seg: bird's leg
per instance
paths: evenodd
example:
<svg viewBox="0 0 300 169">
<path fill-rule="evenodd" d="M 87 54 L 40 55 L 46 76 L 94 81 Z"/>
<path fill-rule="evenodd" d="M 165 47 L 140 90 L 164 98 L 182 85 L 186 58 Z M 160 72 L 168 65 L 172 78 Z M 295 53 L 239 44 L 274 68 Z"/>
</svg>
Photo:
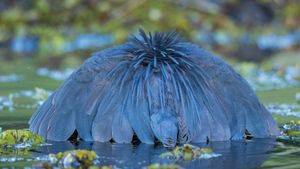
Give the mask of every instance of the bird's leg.
<svg viewBox="0 0 300 169">
<path fill-rule="evenodd" d="M 170 108 L 164 108 L 164 110 L 162 109 L 160 109 L 152 114 L 151 117 L 151 125 L 153 132 L 156 137 L 164 146 L 165 147 L 175 147 L 175 146 L 177 142 L 178 126 L 176 116 L 171 110 Z"/>
<path fill-rule="evenodd" d="M 178 126 L 178 135 L 177 139 L 180 144 L 182 144 L 191 142 L 191 135 L 187 125 L 186 126 L 186 121 L 184 116 L 183 113 L 179 112 L 177 116 Z"/>
</svg>

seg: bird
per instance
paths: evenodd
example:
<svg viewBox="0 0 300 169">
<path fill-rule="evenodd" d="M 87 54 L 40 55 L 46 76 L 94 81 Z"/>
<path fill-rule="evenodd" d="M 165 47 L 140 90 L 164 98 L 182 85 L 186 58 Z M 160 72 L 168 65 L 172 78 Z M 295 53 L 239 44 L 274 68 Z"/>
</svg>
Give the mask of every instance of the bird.
<svg viewBox="0 0 300 169">
<path fill-rule="evenodd" d="M 154 144 L 158 141 L 166 147 L 173 147 L 178 144 L 216 141 L 241 140 L 245 138 L 245 133 L 250 133 L 253 138 L 273 138 L 279 135 L 279 130 L 275 121 L 270 113 L 259 100 L 247 81 L 222 59 L 194 44 L 183 40 L 176 31 L 164 32 L 146 32 L 140 28 L 138 35 L 131 35 L 125 43 L 93 53 L 84 63 L 71 74 L 58 89 L 54 91 L 32 116 L 29 122 L 29 129 L 48 140 L 59 141 L 66 141 L 76 131 L 80 139 L 86 141 L 126 143 L 131 143 L 135 136 L 144 144 Z"/>
</svg>

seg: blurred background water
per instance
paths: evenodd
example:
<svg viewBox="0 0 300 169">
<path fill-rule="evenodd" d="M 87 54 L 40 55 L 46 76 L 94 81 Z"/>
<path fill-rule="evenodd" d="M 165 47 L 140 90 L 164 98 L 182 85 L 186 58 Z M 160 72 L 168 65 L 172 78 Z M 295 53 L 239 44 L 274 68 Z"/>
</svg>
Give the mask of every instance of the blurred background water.
<svg viewBox="0 0 300 169">
<path fill-rule="evenodd" d="M 186 39 L 222 57 L 244 76 L 257 92 L 260 98 L 274 116 L 281 127 L 290 120 L 300 119 L 300 1 L 296 0 L 167 0 L 113 0 L 109 1 L 85 0 L 0 0 L 0 125 L 3 129 L 28 127 L 27 122 L 31 115 L 36 109 L 62 82 L 65 78 L 93 52 L 122 43 L 127 39 L 129 35 L 137 33 L 139 28 L 143 28 L 147 31 L 164 31 L 177 30 Z M 240 168 L 256 168 L 260 166 L 267 168 L 281 167 L 292 168 L 300 167 L 294 160 L 300 157 L 299 153 L 292 150 L 297 148 L 297 144 L 284 144 L 270 143 L 275 149 L 268 148 L 265 152 L 253 152 L 250 156 L 266 160 L 255 167 L 240 165 Z M 0 162 L 0 166 L 9 166 L 14 164 Z"/>
</svg>

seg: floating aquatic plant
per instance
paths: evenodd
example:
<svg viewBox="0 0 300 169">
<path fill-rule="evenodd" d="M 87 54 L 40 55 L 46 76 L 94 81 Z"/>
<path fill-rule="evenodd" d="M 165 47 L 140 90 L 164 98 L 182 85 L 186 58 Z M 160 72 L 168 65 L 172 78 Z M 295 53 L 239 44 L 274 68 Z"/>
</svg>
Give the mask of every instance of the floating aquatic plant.
<svg viewBox="0 0 300 169">
<path fill-rule="evenodd" d="M 61 152 L 57 154 L 50 154 L 44 159 L 40 161 L 46 161 L 40 165 L 44 167 L 45 168 L 52 168 L 56 167 L 63 168 L 88 168 L 94 166 L 95 162 L 96 162 L 97 156 L 95 152 L 94 151 L 82 150 L 73 150 L 69 151 Z"/>
<path fill-rule="evenodd" d="M 73 151 L 69 151 L 58 153 L 56 156 L 60 164 L 64 167 L 81 166 L 89 166 L 93 165 L 93 163 L 97 156 L 95 152 L 94 151 L 82 150 L 71 150 Z"/>
<path fill-rule="evenodd" d="M 7 131 L 0 132 L 0 152 L 1 156 L 0 158 L 0 162 L 10 162 L 23 161 L 33 159 L 31 158 L 32 150 L 38 145 L 39 145 L 44 142 L 44 139 L 36 134 L 33 133 L 27 130 L 5 130 Z"/>
<path fill-rule="evenodd" d="M 293 120 L 283 125 L 281 129 L 281 134 L 278 139 L 279 141 L 295 143 L 300 143 L 300 120 L 296 121 Z"/>
<path fill-rule="evenodd" d="M 28 130 L 7 130 L 0 133 L 0 146 L 4 147 L 23 148 L 27 148 L 32 146 L 36 146 L 40 144 L 44 143 L 44 139 L 38 135 Z"/>
<path fill-rule="evenodd" d="M 157 164 L 152 164 L 142 169 L 183 169 L 181 166 L 173 164 L 161 164 L 155 163 Z"/>
<path fill-rule="evenodd" d="M 215 157 L 221 156 L 221 154 L 215 154 L 211 148 L 200 148 L 189 144 L 185 144 L 182 146 L 178 146 L 172 151 L 164 153 L 159 156 L 162 158 L 166 158 L 176 160 L 184 160 L 188 161 L 196 159 L 207 159 Z"/>
</svg>

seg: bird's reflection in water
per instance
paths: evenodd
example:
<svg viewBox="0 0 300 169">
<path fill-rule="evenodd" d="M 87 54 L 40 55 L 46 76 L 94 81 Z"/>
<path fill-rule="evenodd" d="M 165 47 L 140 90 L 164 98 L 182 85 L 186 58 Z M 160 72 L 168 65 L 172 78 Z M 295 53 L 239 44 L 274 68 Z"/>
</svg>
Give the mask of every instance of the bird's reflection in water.
<svg viewBox="0 0 300 169">
<path fill-rule="evenodd" d="M 253 139 L 247 142 L 240 141 L 212 142 L 208 144 L 194 144 L 200 147 L 211 147 L 215 153 L 222 154 L 222 156 L 209 159 L 194 160 L 189 162 L 181 161 L 176 162 L 168 159 L 163 159 L 159 157 L 161 153 L 168 151 L 160 145 L 153 145 L 141 144 L 137 145 L 127 144 L 102 143 L 96 142 L 81 142 L 77 145 L 72 144 L 69 142 L 51 142 L 52 146 L 44 146 L 39 148 L 42 154 L 56 153 L 68 150 L 81 149 L 94 150 L 100 158 L 100 165 L 114 165 L 121 168 L 140 168 L 155 163 L 168 164 L 175 163 L 187 169 L 198 169 L 202 168 L 209 169 L 248 169 L 259 168 L 264 161 L 268 159 L 268 152 L 270 152 L 277 143 L 271 139 Z"/>
</svg>

